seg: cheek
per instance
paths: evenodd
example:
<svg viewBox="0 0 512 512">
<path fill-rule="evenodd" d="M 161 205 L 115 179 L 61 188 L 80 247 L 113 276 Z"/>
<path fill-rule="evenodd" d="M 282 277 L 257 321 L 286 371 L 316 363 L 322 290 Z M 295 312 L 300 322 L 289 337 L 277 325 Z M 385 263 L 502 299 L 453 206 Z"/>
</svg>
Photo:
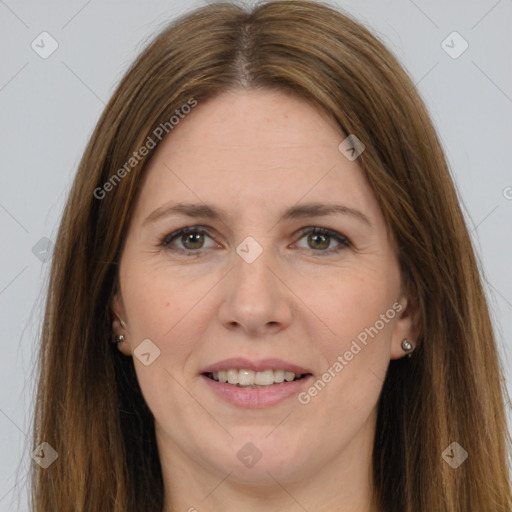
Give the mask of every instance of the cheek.
<svg viewBox="0 0 512 512">
<path fill-rule="evenodd" d="M 200 293 L 196 285 L 187 284 L 175 274 L 170 276 L 160 268 L 155 268 L 145 265 L 143 261 L 135 261 L 128 261 L 123 271 L 124 278 L 123 287 L 123 300 L 126 310 L 126 314 L 130 321 L 130 330 L 140 335 L 148 337 L 152 336 L 162 341 L 173 333 L 181 320 L 190 312 L 193 305 L 197 300 L 196 296 Z"/>
<path fill-rule="evenodd" d="M 212 308 L 208 306 L 207 294 L 216 282 L 208 276 L 203 279 L 192 280 L 179 271 L 168 272 L 160 266 L 149 265 L 143 261 L 134 260 L 126 260 L 125 268 L 122 268 L 123 299 L 130 332 L 131 349 L 135 350 L 142 340 L 149 339 L 158 347 L 160 354 L 156 362 L 173 374 L 187 372 L 193 354 L 199 350 L 202 334 L 212 320 Z M 144 383 L 146 378 L 141 366 L 140 373 Z M 140 367 L 139 361 L 135 360 L 136 367 Z M 154 372 L 157 365 L 151 367 Z"/>
<path fill-rule="evenodd" d="M 322 351 L 331 355 L 342 353 L 350 348 L 351 341 L 361 335 L 359 340 L 364 341 L 364 334 L 370 330 L 375 338 L 389 337 L 393 327 L 395 314 L 392 306 L 397 298 L 399 290 L 399 280 L 394 279 L 394 271 L 386 274 L 382 272 L 360 274 L 356 273 L 348 273 L 340 277 L 338 281 L 331 281 L 326 294 L 325 282 L 316 290 L 310 286 L 307 304 L 317 315 L 320 321 L 326 328 L 325 344 Z M 378 334 L 371 328 L 376 326 Z"/>
<path fill-rule="evenodd" d="M 390 359 L 391 339 L 397 315 L 393 306 L 399 294 L 399 275 L 390 267 L 388 272 L 366 273 L 364 277 L 360 275 L 345 275 L 343 281 L 329 287 L 329 294 L 315 292 L 316 303 L 310 307 L 315 312 L 319 311 L 320 326 L 327 326 L 328 330 L 321 327 L 324 334 L 316 337 L 316 348 L 324 365 L 322 369 L 325 385 L 319 384 L 309 393 L 316 402 L 319 414 L 323 412 L 332 419 L 338 414 L 340 420 L 349 409 L 354 416 L 365 416 L 373 407 L 378 398 Z M 340 407 L 332 407 L 336 403 Z"/>
<path fill-rule="evenodd" d="M 201 323 L 194 321 L 205 314 L 198 302 L 200 298 L 206 291 L 194 286 L 184 286 L 175 276 L 172 280 L 166 277 L 164 273 L 156 269 L 148 271 L 133 265 L 126 265 L 124 277 L 123 300 L 128 320 L 131 348 L 136 351 L 142 340 L 150 339 L 158 349 L 158 356 L 147 366 L 134 354 L 134 362 L 137 379 L 146 403 L 159 423 L 166 425 L 185 422 L 191 406 L 190 396 L 183 388 L 183 371 L 191 354 L 198 348 L 194 341 L 198 339 Z"/>
</svg>

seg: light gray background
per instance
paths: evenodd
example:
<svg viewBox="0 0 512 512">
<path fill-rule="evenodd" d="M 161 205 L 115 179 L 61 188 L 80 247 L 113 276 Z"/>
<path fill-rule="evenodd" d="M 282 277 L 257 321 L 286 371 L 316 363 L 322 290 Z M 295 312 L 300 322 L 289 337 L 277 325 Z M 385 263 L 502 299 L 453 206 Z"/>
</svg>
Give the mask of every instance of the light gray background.
<svg viewBox="0 0 512 512">
<path fill-rule="evenodd" d="M 83 150 L 105 104 L 125 70 L 147 41 L 171 19 L 191 8 L 204 5 L 204 1 L 58 0 L 50 1 L 0 0 L 0 30 L 2 63 L 0 67 L 1 151 L 0 221 L 2 229 L 0 291 L 1 322 L 0 393 L 0 511 L 27 510 L 26 473 L 30 464 L 30 424 L 32 416 L 33 365 L 49 263 L 34 255 L 32 248 L 44 237 L 54 240 L 63 205 Z M 466 210 L 466 216 L 483 269 L 501 353 L 505 365 L 508 388 L 512 393 L 512 282 L 511 261 L 512 175 L 509 165 L 512 129 L 512 0 L 340 0 L 333 5 L 339 5 L 375 31 L 406 66 L 426 102 L 438 130 Z M 455 30 L 470 44 L 467 50 L 457 58 L 450 57 L 440 44 Z M 41 44 L 41 32 L 46 31 L 59 43 L 56 51 L 45 60 L 31 48 L 32 41 L 49 49 L 49 40 Z M 446 43 L 454 53 L 463 46 L 453 35 Z"/>
</svg>

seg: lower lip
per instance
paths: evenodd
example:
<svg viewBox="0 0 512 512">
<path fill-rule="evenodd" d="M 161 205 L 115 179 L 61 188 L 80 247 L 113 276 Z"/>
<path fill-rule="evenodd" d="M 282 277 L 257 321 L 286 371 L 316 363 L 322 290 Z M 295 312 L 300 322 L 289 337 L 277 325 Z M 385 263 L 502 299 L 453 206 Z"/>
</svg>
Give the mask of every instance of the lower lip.
<svg viewBox="0 0 512 512">
<path fill-rule="evenodd" d="M 215 393 L 224 399 L 237 407 L 250 408 L 263 408 L 271 406 L 283 401 L 288 398 L 299 393 L 302 389 L 308 385 L 313 378 L 312 374 L 297 381 L 278 383 L 266 388 L 243 388 L 226 383 L 222 383 L 201 375 L 201 376 Z"/>
</svg>

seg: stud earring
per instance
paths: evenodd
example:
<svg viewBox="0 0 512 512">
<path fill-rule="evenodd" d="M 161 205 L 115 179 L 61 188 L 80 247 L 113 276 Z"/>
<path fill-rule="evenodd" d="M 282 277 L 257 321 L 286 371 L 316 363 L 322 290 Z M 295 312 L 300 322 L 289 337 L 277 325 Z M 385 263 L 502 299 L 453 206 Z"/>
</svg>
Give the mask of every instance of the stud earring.
<svg viewBox="0 0 512 512">
<path fill-rule="evenodd" d="M 406 353 L 409 358 L 410 358 L 415 348 L 408 339 L 404 339 L 401 344 L 402 348 Z"/>
<path fill-rule="evenodd" d="M 121 336 L 114 336 L 114 339 L 111 341 L 117 345 L 125 340 L 124 335 L 119 335 Z"/>
</svg>

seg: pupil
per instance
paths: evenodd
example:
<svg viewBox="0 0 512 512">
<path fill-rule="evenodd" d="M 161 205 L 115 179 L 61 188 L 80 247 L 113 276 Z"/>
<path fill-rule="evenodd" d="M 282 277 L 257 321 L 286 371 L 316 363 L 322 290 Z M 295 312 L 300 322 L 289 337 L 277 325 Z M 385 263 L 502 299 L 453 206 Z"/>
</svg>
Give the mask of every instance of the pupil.
<svg viewBox="0 0 512 512">
<path fill-rule="evenodd" d="M 200 232 L 195 234 L 188 234 L 184 235 L 184 245 L 190 249 L 195 249 L 200 248 L 203 242 L 203 236 Z M 319 248 L 326 249 L 329 245 L 328 236 L 321 234 L 309 234 L 309 240 L 313 241 L 313 245 L 315 245 Z M 191 243 L 192 247 L 188 246 L 189 243 Z M 199 245 L 193 245 L 197 243 Z M 319 244 L 316 243 L 319 242 Z"/>
<path fill-rule="evenodd" d="M 323 238 L 324 242 L 321 246 L 318 246 L 317 244 L 317 248 L 326 248 L 329 246 L 329 242 L 327 239 L 326 235 L 320 234 L 312 234 L 310 239 L 311 240 L 315 238 L 315 239 L 319 237 Z"/>
<path fill-rule="evenodd" d="M 189 234 L 185 235 L 184 246 L 190 249 L 195 249 L 199 248 L 202 244 L 202 239 L 203 235 L 199 233 L 195 234 Z M 187 245 L 189 241 L 193 244 L 198 242 L 199 246 L 195 246 L 191 247 Z"/>
</svg>

